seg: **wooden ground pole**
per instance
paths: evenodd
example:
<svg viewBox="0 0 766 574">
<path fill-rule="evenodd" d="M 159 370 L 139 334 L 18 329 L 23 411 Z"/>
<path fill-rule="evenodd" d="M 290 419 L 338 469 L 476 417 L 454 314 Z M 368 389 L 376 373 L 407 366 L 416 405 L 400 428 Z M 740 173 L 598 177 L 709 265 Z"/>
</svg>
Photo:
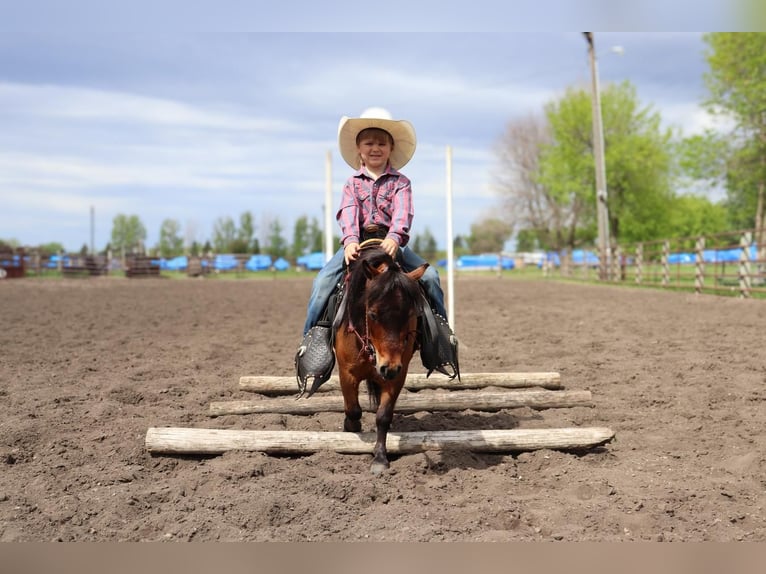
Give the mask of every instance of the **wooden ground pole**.
<svg viewBox="0 0 766 574">
<path fill-rule="evenodd" d="M 404 387 L 411 391 L 441 388 L 456 390 L 465 389 L 474 389 L 492 386 L 507 388 L 519 388 L 540 387 L 552 390 L 562 389 L 560 374 L 556 372 L 488 372 L 484 373 L 467 373 L 461 374 L 461 380 L 452 379 L 434 372 L 429 378 L 422 373 L 409 373 Z M 290 394 L 297 394 L 298 390 L 295 376 L 264 376 L 240 376 L 239 385 L 240 389 L 269 395 Z M 338 376 L 334 375 L 319 388 L 319 392 L 336 391 L 340 389 Z"/>
<path fill-rule="evenodd" d="M 147 450 L 153 454 L 186 454 L 217 455 L 230 450 L 237 450 L 292 454 L 310 453 L 325 450 L 353 454 L 372 453 L 375 441 L 375 433 L 248 430 L 186 428 L 156 428 L 148 428 L 145 441 Z M 544 449 L 571 450 L 590 448 L 610 442 L 614 437 L 614 431 L 601 427 L 586 428 L 570 428 L 522 429 L 500 430 L 466 430 L 407 432 L 389 432 L 387 439 L 387 449 L 389 453 L 398 454 L 437 450 L 469 450 L 475 452 L 514 452 Z"/>
</svg>

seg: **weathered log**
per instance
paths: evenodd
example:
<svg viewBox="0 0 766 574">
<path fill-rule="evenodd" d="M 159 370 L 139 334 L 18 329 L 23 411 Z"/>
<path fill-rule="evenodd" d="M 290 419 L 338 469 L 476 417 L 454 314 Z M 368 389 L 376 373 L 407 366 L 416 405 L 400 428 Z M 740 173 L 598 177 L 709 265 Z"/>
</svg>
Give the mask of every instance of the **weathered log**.
<svg viewBox="0 0 766 574">
<path fill-rule="evenodd" d="M 457 389 L 473 389 L 491 386 L 506 388 L 516 388 L 539 387 L 555 390 L 562 388 L 560 374 L 556 372 L 511 372 L 507 373 L 497 372 L 487 373 L 467 373 L 461 374 L 461 380 L 453 379 L 434 373 L 428 379 L 424 373 L 410 373 L 406 379 L 405 388 L 412 391 L 441 388 Z M 292 394 L 297 394 L 298 390 L 295 376 L 265 376 L 240 376 L 239 385 L 240 389 L 269 395 Z M 340 389 L 338 376 L 334 375 L 320 387 L 318 391 L 336 391 Z"/>
<path fill-rule="evenodd" d="M 211 455 L 233 450 L 255 451 L 271 453 L 308 453 L 324 450 L 353 454 L 371 453 L 375 442 L 375 433 L 247 430 L 183 428 L 148 428 L 145 441 L 146 449 L 152 454 L 200 454 Z M 430 450 L 469 450 L 475 452 L 511 452 L 543 449 L 568 450 L 591 448 L 610 442 L 614 437 L 614 432 L 606 427 L 583 428 L 438 431 L 414 432 L 389 432 L 387 439 L 388 453 L 397 454 L 420 452 Z"/>
<path fill-rule="evenodd" d="M 567 391 L 526 390 L 522 391 L 462 391 L 422 393 L 403 392 L 398 399 L 395 410 L 399 413 L 425 411 L 456 411 L 470 409 L 480 411 L 494 411 L 510 408 L 529 407 L 535 409 L 560 408 L 579 406 L 592 406 L 590 391 Z M 314 396 L 309 399 L 294 400 L 290 399 L 269 399 L 210 402 L 209 415 L 214 416 L 233 414 L 273 413 L 292 414 L 311 414 L 319 412 L 344 412 L 343 398 L 339 395 L 331 396 Z M 360 400 L 363 410 L 371 411 L 368 400 Z"/>
</svg>

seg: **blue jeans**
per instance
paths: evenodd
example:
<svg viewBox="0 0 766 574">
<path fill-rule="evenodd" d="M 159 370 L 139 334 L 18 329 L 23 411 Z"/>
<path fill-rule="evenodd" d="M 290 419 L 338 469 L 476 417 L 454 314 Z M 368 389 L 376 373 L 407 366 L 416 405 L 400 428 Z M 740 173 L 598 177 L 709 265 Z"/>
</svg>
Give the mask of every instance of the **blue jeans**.
<svg viewBox="0 0 766 574">
<path fill-rule="evenodd" d="M 344 249 L 340 248 L 335 254 L 319 272 L 314 280 L 311 294 L 309 300 L 306 320 L 303 331 L 304 336 L 320 320 L 328 301 L 336 286 L 342 280 L 344 261 Z M 421 279 L 430 302 L 435 312 L 441 315 L 446 319 L 447 314 L 444 304 L 444 296 L 441 286 L 438 272 L 434 266 L 429 266 Z M 400 249 L 401 265 L 405 271 L 410 271 L 427 262 L 407 246 Z"/>
</svg>

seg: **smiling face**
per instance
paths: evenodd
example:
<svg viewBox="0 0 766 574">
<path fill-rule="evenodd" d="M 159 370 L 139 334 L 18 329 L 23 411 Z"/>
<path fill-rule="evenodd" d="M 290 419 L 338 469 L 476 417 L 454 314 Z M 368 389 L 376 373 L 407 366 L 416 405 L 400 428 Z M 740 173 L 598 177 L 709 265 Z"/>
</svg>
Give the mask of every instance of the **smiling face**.
<svg viewBox="0 0 766 574">
<path fill-rule="evenodd" d="M 357 137 L 357 149 L 363 165 L 376 173 L 384 172 L 394 146 L 393 139 L 389 133 L 384 130 L 375 128 L 368 128 L 360 132 Z"/>
</svg>

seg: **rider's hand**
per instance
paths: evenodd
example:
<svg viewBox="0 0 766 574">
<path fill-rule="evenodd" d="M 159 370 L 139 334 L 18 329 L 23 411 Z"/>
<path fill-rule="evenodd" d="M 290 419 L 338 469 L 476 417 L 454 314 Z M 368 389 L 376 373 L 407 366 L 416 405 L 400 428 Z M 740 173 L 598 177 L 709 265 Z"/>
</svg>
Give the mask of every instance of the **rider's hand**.
<svg viewBox="0 0 766 574">
<path fill-rule="evenodd" d="M 355 261 L 358 257 L 360 245 L 355 242 L 351 242 L 344 247 L 344 253 L 345 263 L 348 265 L 351 261 Z"/>
<path fill-rule="evenodd" d="M 397 243 L 393 239 L 387 238 L 381 242 L 380 247 L 389 255 L 393 258 L 395 258 L 399 247 Z"/>
</svg>

